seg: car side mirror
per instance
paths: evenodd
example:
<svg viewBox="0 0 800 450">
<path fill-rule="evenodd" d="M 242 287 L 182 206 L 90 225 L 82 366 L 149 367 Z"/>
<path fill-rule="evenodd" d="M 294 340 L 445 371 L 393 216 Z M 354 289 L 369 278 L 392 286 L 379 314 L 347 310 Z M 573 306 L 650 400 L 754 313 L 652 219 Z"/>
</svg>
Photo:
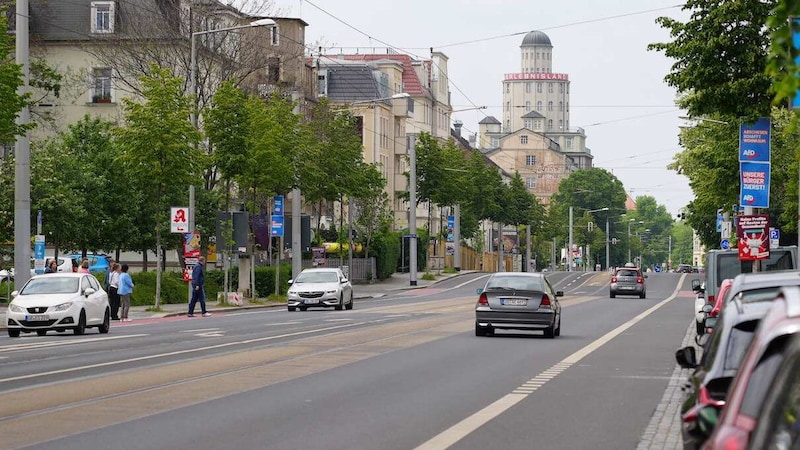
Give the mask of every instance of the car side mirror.
<svg viewBox="0 0 800 450">
<path fill-rule="evenodd" d="M 702 288 L 701 287 L 701 283 L 699 279 L 693 279 L 691 282 L 691 289 L 695 292 L 703 292 Z"/>
<path fill-rule="evenodd" d="M 677 362 L 682 368 L 689 369 L 693 369 L 697 367 L 697 364 L 695 348 L 691 346 L 687 346 L 676 351 L 675 357 Z"/>
<path fill-rule="evenodd" d="M 648 276 L 649 275 L 645 274 L 644 273 L 643 278 L 648 278 Z"/>
<path fill-rule="evenodd" d="M 294 280 L 292 279 L 291 279 L 287 281 L 287 284 L 291 286 L 293 284 Z"/>
<path fill-rule="evenodd" d="M 564 292 L 562 291 L 556 291 L 555 295 L 557 296 L 555 297 L 562 297 L 564 296 Z"/>
<path fill-rule="evenodd" d="M 484 291 L 484 289 L 482 288 L 477 288 L 476 290 L 476 294 L 479 295 L 483 293 Z"/>
<path fill-rule="evenodd" d="M 701 309 L 702 312 L 706 313 L 710 313 L 713 309 L 713 305 L 709 304 L 711 303 L 705 303 Z"/>
<path fill-rule="evenodd" d="M 11 298 L 12 297 L 16 297 L 19 293 L 19 291 L 17 290 L 15 290 L 10 293 Z"/>
<path fill-rule="evenodd" d="M 86 288 L 83 292 L 84 295 L 88 297 L 96 292 L 96 290 L 92 288 Z"/>
<path fill-rule="evenodd" d="M 348 279 L 346 278 L 344 278 L 339 281 L 341 282 L 339 283 L 344 284 L 348 282 Z"/>
<path fill-rule="evenodd" d="M 698 411 L 697 418 L 698 431 L 705 437 L 710 436 L 713 432 L 717 425 L 719 420 L 720 411 L 717 406 L 709 405 L 702 408 Z"/>
<path fill-rule="evenodd" d="M 715 328 L 716 324 L 718 320 L 718 317 L 706 317 L 704 321 L 704 327 L 707 328 Z"/>
</svg>

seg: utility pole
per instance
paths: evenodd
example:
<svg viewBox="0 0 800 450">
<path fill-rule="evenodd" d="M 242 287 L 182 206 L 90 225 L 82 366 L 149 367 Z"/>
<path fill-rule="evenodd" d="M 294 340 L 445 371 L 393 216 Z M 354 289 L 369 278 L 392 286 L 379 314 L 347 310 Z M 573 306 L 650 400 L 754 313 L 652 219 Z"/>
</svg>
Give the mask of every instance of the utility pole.
<svg viewBox="0 0 800 450">
<path fill-rule="evenodd" d="M 409 201 L 410 205 L 409 224 L 409 278 L 410 286 L 417 286 L 417 257 L 416 212 L 417 202 L 416 195 L 416 146 L 416 134 L 409 132 L 408 137 L 409 172 Z"/>
<path fill-rule="evenodd" d="M 569 206 L 569 239 L 567 253 L 567 271 L 572 271 L 572 257 L 573 235 L 573 206 Z"/>
<path fill-rule="evenodd" d="M 17 137 L 15 151 L 15 205 L 14 228 L 14 251 L 15 285 L 20 287 L 30 279 L 31 237 L 30 209 L 31 205 L 30 192 L 30 132 L 25 130 L 25 134 Z M 25 95 L 29 90 L 29 0 L 17 0 L 16 11 L 16 62 L 21 65 L 22 79 L 22 84 L 17 91 L 17 95 Z M 26 104 L 22 109 L 17 119 L 17 124 L 25 126 L 30 122 L 30 108 Z"/>
</svg>

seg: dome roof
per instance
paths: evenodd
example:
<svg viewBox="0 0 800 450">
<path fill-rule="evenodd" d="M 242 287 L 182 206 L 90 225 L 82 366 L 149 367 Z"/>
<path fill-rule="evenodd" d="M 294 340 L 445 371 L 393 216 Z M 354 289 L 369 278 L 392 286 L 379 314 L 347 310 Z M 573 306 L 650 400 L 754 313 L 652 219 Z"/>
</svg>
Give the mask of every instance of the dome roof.
<svg viewBox="0 0 800 450">
<path fill-rule="evenodd" d="M 521 46 L 545 46 L 552 47 L 550 39 L 544 32 L 535 30 L 526 34 L 522 42 Z"/>
</svg>

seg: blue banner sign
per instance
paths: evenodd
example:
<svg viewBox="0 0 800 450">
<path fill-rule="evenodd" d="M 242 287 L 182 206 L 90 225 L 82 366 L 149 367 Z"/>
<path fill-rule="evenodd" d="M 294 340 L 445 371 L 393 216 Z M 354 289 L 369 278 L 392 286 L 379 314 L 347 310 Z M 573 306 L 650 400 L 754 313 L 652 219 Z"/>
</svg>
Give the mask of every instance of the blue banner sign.
<svg viewBox="0 0 800 450">
<path fill-rule="evenodd" d="M 769 208 L 770 169 L 770 165 L 764 163 L 740 162 L 740 204 L 746 207 L 761 208 Z"/>
<path fill-rule="evenodd" d="M 740 125 L 739 158 L 739 162 L 757 162 L 770 163 L 770 139 L 771 123 L 769 118 L 760 118 L 754 123 Z"/>
<path fill-rule="evenodd" d="M 284 214 L 284 196 L 280 195 L 274 197 L 274 201 L 273 216 L 283 216 Z"/>
<path fill-rule="evenodd" d="M 271 215 L 271 237 L 282 237 L 284 234 L 284 217 L 281 215 Z"/>
</svg>

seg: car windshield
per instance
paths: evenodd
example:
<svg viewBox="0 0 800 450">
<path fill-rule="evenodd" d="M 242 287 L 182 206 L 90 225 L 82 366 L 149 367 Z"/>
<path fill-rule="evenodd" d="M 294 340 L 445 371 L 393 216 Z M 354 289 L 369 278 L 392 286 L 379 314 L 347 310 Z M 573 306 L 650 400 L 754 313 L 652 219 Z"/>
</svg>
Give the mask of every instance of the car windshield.
<svg viewBox="0 0 800 450">
<path fill-rule="evenodd" d="M 542 285 L 541 280 L 537 277 L 522 277 L 516 276 L 514 277 L 494 277 L 489 280 L 486 287 L 487 290 L 496 289 L 519 290 L 527 290 L 542 291 Z"/>
<path fill-rule="evenodd" d="M 33 278 L 24 286 L 19 295 L 53 294 L 59 294 L 74 293 L 78 291 L 79 279 L 74 277 L 65 277 L 46 276 L 39 278 Z"/>
<path fill-rule="evenodd" d="M 339 281 L 338 275 L 334 272 L 302 272 L 295 281 L 297 283 L 331 283 Z"/>
</svg>

